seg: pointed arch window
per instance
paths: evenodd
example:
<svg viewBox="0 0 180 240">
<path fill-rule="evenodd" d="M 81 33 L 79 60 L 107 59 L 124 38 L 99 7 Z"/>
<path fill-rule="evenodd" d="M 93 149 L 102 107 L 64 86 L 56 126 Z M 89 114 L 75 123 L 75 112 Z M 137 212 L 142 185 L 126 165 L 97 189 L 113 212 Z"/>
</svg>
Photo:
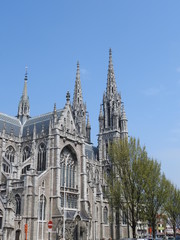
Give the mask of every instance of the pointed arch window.
<svg viewBox="0 0 180 240">
<path fill-rule="evenodd" d="M 71 150 L 71 146 L 66 146 L 62 151 L 60 156 L 61 180 L 60 178 L 61 192 L 61 205 L 63 208 L 64 204 L 66 208 L 76 209 L 77 207 L 77 198 L 78 200 L 76 183 L 77 179 L 77 158 L 75 152 L 74 153 L 72 148 Z M 64 196 L 65 198 L 65 203 L 64 200 Z"/>
<path fill-rule="evenodd" d="M 10 169 L 9 166 L 4 163 L 2 164 L 3 166 L 3 171 L 7 173 L 10 173 Z"/>
<path fill-rule="evenodd" d="M 10 162 L 14 162 L 15 156 L 15 150 L 12 146 L 8 146 L 10 147 L 7 147 L 5 154 L 5 156 Z"/>
<path fill-rule="evenodd" d="M 75 178 L 76 166 L 76 162 L 73 156 L 70 152 L 66 151 L 63 151 L 62 155 L 61 153 L 61 160 L 60 164 L 61 170 L 61 186 L 64 187 L 64 183 L 67 188 L 75 188 Z"/>
<path fill-rule="evenodd" d="M 21 199 L 19 195 L 20 194 L 16 194 L 15 196 L 16 206 L 16 215 L 21 215 Z"/>
<path fill-rule="evenodd" d="M 127 223 L 127 214 L 124 210 L 122 213 L 122 221 L 123 225 L 126 225 Z"/>
<path fill-rule="evenodd" d="M 27 160 L 30 156 L 30 149 L 27 145 L 23 150 L 23 162 Z"/>
<path fill-rule="evenodd" d="M 104 223 L 107 224 L 108 222 L 108 209 L 105 205 L 103 213 L 104 219 Z"/>
<path fill-rule="evenodd" d="M 46 198 L 44 194 L 43 193 L 40 197 L 39 208 L 39 219 L 43 221 L 44 220 L 45 220 L 46 213 L 45 215 L 46 211 Z"/>
<path fill-rule="evenodd" d="M 46 168 L 46 145 L 43 143 L 42 142 L 39 146 L 38 153 L 38 160 L 37 167 L 37 171 L 44 171 Z"/>
</svg>

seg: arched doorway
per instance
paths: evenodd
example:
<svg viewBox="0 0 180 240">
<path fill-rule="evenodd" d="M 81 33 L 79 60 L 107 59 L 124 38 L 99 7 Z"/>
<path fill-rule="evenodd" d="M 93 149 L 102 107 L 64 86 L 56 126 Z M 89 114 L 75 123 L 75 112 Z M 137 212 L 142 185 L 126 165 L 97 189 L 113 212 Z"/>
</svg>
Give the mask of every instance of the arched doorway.
<svg viewBox="0 0 180 240">
<path fill-rule="evenodd" d="M 20 240 L 20 236 L 21 232 L 20 230 L 16 230 L 15 239 L 16 240 Z"/>
</svg>

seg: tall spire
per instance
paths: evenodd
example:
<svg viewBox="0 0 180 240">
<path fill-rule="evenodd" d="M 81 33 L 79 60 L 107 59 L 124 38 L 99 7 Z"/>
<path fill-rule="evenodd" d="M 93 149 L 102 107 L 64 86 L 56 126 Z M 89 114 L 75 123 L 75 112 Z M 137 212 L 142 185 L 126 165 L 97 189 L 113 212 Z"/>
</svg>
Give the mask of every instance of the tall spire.
<svg viewBox="0 0 180 240">
<path fill-rule="evenodd" d="M 113 64 L 112 59 L 112 51 L 110 47 L 109 52 L 109 59 L 108 72 L 107 81 L 106 94 L 109 99 L 116 94 L 117 94 L 117 89 L 115 77 Z"/>
<path fill-rule="evenodd" d="M 73 101 L 72 110 L 74 118 L 75 123 L 78 131 L 80 135 L 86 137 L 86 106 L 84 102 L 83 103 L 82 91 L 80 77 L 80 73 L 79 62 L 77 62 L 77 67 L 76 78 L 74 92 Z"/>
<path fill-rule="evenodd" d="M 27 66 L 26 68 L 24 80 L 24 86 L 22 95 L 19 103 L 18 110 L 18 116 L 17 116 L 23 124 L 29 117 L 30 109 L 29 101 L 29 98 L 27 94 L 27 81 L 28 79 L 27 74 L 28 76 L 27 71 Z"/>
<path fill-rule="evenodd" d="M 77 63 L 77 67 L 76 78 L 74 91 L 73 102 L 73 106 L 75 109 L 75 106 L 80 105 L 84 104 L 83 103 L 82 91 L 80 78 L 80 74 L 79 61 Z"/>
</svg>

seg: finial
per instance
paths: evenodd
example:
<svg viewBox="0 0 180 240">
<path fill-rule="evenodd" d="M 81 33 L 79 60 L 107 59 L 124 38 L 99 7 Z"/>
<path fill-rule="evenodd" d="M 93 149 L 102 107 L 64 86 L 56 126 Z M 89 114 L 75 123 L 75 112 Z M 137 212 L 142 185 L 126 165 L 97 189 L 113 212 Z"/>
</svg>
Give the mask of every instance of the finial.
<svg viewBox="0 0 180 240">
<path fill-rule="evenodd" d="M 70 101 L 70 95 L 69 91 L 67 91 L 66 98 L 67 103 L 71 102 Z"/>
<path fill-rule="evenodd" d="M 54 112 L 56 112 L 56 103 L 54 103 Z"/>
<path fill-rule="evenodd" d="M 27 77 L 28 73 L 27 71 L 28 67 L 26 65 L 25 70 L 25 79 L 23 79 L 27 81 Z"/>
<path fill-rule="evenodd" d="M 109 52 L 109 66 L 112 66 L 112 51 L 110 47 Z"/>
<path fill-rule="evenodd" d="M 77 62 L 77 67 L 79 70 L 79 59 Z"/>
<path fill-rule="evenodd" d="M 77 61 L 77 67 L 76 78 L 79 82 L 80 78 L 80 70 L 79 61 Z"/>
</svg>

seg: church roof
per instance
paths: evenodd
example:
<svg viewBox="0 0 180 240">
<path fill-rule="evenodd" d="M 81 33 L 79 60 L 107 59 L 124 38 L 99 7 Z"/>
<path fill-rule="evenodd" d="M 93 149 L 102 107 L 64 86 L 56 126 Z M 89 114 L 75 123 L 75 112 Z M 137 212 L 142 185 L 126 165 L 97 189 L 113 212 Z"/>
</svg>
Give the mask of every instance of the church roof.
<svg viewBox="0 0 180 240">
<path fill-rule="evenodd" d="M 88 159 L 92 160 L 96 160 L 98 156 L 98 148 L 91 145 L 92 144 L 87 144 L 86 142 L 85 147 L 85 155 L 86 155 Z"/>
<path fill-rule="evenodd" d="M 50 122 L 53 118 L 53 112 L 50 112 L 39 116 L 33 117 L 27 120 L 24 125 L 23 130 L 23 136 L 27 136 L 27 130 L 29 135 L 33 135 L 33 130 L 35 126 L 36 128 L 36 134 L 38 134 L 42 132 L 43 129 L 44 133 L 48 133 L 49 129 L 49 126 Z M 59 118 L 61 116 L 62 110 L 57 110 L 57 117 Z"/>
<path fill-rule="evenodd" d="M 36 128 L 36 134 L 41 133 L 43 129 L 44 133 L 48 133 L 49 129 L 50 120 L 54 119 L 53 118 L 53 112 L 50 112 L 39 116 L 38 116 L 30 118 L 23 124 L 21 123 L 19 119 L 15 117 L 9 116 L 3 113 L 0 113 L 0 132 L 3 132 L 3 129 L 5 129 L 5 133 L 9 135 L 13 134 L 15 137 L 19 137 L 20 136 L 21 128 L 22 130 L 22 137 L 27 136 L 27 131 L 28 133 L 28 135 L 33 135 L 33 130 L 35 126 Z M 60 109 L 61 110 L 57 110 L 57 117 L 59 118 L 61 116 L 62 110 Z"/>
<path fill-rule="evenodd" d="M 5 133 L 9 135 L 11 135 L 12 132 L 14 136 L 18 137 L 20 133 L 21 127 L 21 122 L 15 117 L 9 116 L 3 113 L 0 113 L 0 132 L 2 132 L 4 128 L 5 129 Z"/>
</svg>

